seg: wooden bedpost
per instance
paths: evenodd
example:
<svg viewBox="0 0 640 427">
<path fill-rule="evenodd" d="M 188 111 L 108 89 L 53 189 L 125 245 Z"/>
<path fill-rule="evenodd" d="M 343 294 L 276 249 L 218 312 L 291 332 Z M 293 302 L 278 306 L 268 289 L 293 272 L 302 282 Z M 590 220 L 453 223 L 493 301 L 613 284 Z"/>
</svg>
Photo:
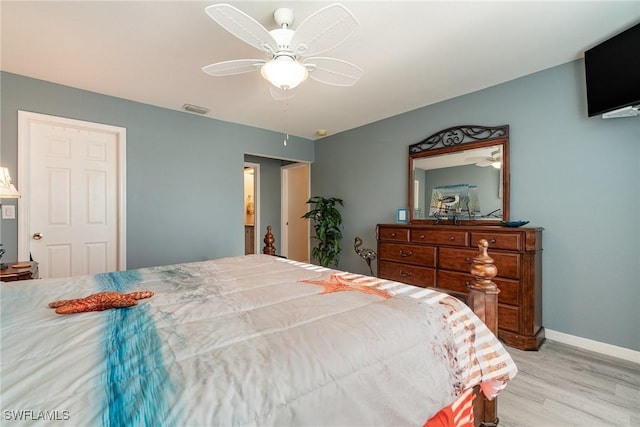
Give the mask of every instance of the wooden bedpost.
<svg viewBox="0 0 640 427">
<path fill-rule="evenodd" d="M 499 290 L 496 285 L 492 280 L 497 274 L 497 267 L 493 264 L 494 260 L 487 253 L 488 247 L 488 243 L 485 239 L 481 239 L 478 243 L 478 247 L 479 251 L 472 261 L 471 273 L 475 278 L 467 287 L 469 291 L 468 305 L 489 328 L 496 336 L 498 332 L 497 315 L 497 301 Z"/>
<path fill-rule="evenodd" d="M 275 255 L 276 253 L 276 249 L 274 246 L 275 238 L 273 234 L 272 233 L 272 228 L 271 226 L 267 226 L 267 232 L 264 238 L 265 247 L 263 249 L 263 253 L 269 255 Z"/>
<path fill-rule="evenodd" d="M 481 239 L 478 243 L 479 252 L 473 259 L 471 273 L 474 277 L 473 281 L 466 287 L 469 291 L 467 304 L 474 312 L 488 327 L 497 337 L 498 334 L 497 312 L 498 310 L 498 293 L 500 292 L 496 284 L 491 280 L 497 275 L 497 267 L 493 264 L 494 260 L 487 254 L 488 243 L 485 239 Z M 476 420 L 476 424 L 482 427 L 498 427 L 497 406 L 497 398 L 490 402 L 483 394 L 477 397 L 483 400 L 482 411 L 475 416 L 482 419 Z"/>
</svg>

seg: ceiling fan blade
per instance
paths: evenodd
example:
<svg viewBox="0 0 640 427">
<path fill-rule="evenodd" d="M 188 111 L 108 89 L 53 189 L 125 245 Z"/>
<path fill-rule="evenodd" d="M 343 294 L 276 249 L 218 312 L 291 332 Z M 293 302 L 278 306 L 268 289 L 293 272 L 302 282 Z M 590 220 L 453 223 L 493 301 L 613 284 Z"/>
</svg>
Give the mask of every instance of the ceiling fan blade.
<svg viewBox="0 0 640 427">
<path fill-rule="evenodd" d="M 476 166 L 482 167 L 486 167 L 491 165 L 496 161 L 492 159 L 483 159 L 485 160 L 481 160 L 475 163 Z"/>
<path fill-rule="evenodd" d="M 319 10 L 305 19 L 297 28 L 291 42 L 295 54 L 305 57 L 319 54 L 334 48 L 343 42 L 355 32 L 358 26 L 358 21 L 350 11 L 340 4 L 333 4 Z"/>
<path fill-rule="evenodd" d="M 295 90 L 293 89 L 282 89 L 269 84 L 270 92 L 274 100 L 280 100 L 289 99 L 295 96 Z"/>
<path fill-rule="evenodd" d="M 306 59 L 303 63 L 309 70 L 309 77 L 322 83 L 338 86 L 350 86 L 356 83 L 362 75 L 363 71 L 360 67 L 346 61 L 334 58 L 314 57 Z"/>
<path fill-rule="evenodd" d="M 277 49 L 277 44 L 273 37 L 265 27 L 247 14 L 232 6 L 227 4 L 215 4 L 204 8 L 207 14 L 222 27 L 246 43 L 256 48 L 269 54 L 273 54 Z"/>
<path fill-rule="evenodd" d="M 259 70 L 266 62 L 265 60 L 255 59 L 242 59 L 240 60 L 233 60 L 220 62 L 208 65 L 202 68 L 202 71 L 213 76 L 225 76 L 244 73 Z"/>
</svg>

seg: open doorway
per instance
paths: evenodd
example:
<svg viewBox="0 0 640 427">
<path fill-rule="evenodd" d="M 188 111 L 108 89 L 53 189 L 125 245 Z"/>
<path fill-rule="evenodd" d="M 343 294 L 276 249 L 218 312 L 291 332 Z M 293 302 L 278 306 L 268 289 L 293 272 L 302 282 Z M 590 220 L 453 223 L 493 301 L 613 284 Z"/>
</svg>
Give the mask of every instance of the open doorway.
<svg viewBox="0 0 640 427">
<path fill-rule="evenodd" d="M 245 255 L 259 253 L 258 236 L 257 229 L 259 230 L 257 222 L 258 215 L 257 210 L 259 206 L 258 199 L 259 192 L 258 191 L 259 187 L 258 183 L 259 177 L 260 165 L 253 163 L 244 163 L 244 229 Z"/>
<path fill-rule="evenodd" d="M 245 188 L 243 203 L 243 215 L 245 226 L 245 242 L 254 241 L 253 252 L 249 244 L 244 245 L 253 253 L 262 253 L 263 241 L 267 226 L 271 226 L 275 239 L 276 254 L 292 259 L 305 262 L 309 260 L 310 242 L 308 221 L 299 218 L 309 209 L 305 202 L 309 199 L 310 185 L 310 164 L 283 159 L 248 154 L 244 154 Z M 304 221 L 302 230 L 296 229 L 291 231 L 287 224 L 287 219 Z M 253 217 L 247 213 L 250 194 L 253 202 Z M 292 253 L 289 248 L 303 248 L 303 252 L 297 251 Z M 289 175 L 289 185 L 284 186 L 285 175 Z M 301 208 L 301 212 L 292 212 L 289 207 Z M 250 232 L 254 232 L 254 240 L 250 236 Z"/>
</svg>

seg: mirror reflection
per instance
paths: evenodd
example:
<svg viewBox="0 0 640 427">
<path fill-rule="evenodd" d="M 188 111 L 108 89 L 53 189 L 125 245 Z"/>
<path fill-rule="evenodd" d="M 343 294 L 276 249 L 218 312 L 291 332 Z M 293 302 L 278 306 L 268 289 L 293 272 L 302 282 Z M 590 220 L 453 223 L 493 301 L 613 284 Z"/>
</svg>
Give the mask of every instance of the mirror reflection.
<svg viewBox="0 0 640 427">
<path fill-rule="evenodd" d="M 453 215 L 466 219 L 485 219 L 502 220 L 502 145 L 492 146 L 415 159 L 413 163 L 414 194 L 413 215 L 414 219 L 426 219 L 447 218 Z"/>
<path fill-rule="evenodd" d="M 499 127 L 465 126 L 446 129 L 435 134 L 424 140 L 409 147 L 409 208 L 411 221 L 430 221 L 477 222 L 485 224 L 509 220 L 509 192 L 508 125 Z"/>
</svg>

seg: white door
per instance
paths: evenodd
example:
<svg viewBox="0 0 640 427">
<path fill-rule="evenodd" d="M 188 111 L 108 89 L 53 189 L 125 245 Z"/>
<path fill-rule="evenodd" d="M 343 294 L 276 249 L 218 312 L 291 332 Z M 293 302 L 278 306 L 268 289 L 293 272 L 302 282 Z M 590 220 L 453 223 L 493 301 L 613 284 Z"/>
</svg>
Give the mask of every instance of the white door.
<svg viewBox="0 0 640 427">
<path fill-rule="evenodd" d="M 282 168 L 282 237 L 283 255 L 290 259 L 303 262 L 310 262 L 309 251 L 310 243 L 309 224 L 308 220 L 301 218 L 308 210 L 309 206 L 306 203 L 309 198 L 310 188 L 309 173 L 310 169 L 307 163 L 286 166 Z"/>
<path fill-rule="evenodd" d="M 120 270 L 125 268 L 124 245 L 124 129 L 110 126 L 30 113 L 20 112 L 19 157 L 21 190 L 23 195 L 20 210 L 23 214 L 19 223 L 19 247 L 20 259 L 29 259 L 29 255 L 39 263 L 39 273 L 42 278 L 74 276 Z"/>
</svg>

